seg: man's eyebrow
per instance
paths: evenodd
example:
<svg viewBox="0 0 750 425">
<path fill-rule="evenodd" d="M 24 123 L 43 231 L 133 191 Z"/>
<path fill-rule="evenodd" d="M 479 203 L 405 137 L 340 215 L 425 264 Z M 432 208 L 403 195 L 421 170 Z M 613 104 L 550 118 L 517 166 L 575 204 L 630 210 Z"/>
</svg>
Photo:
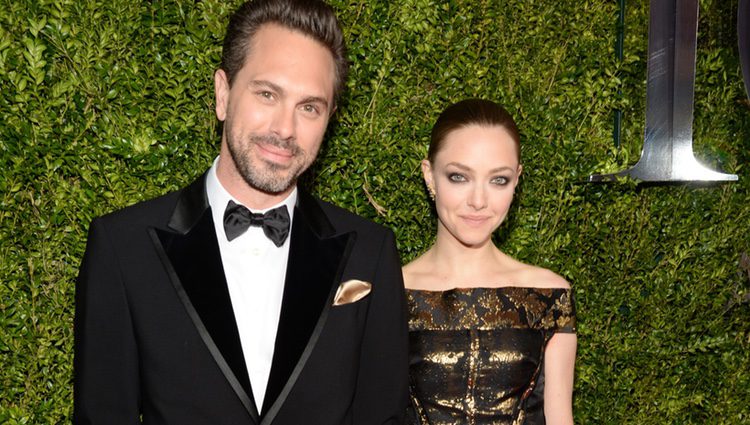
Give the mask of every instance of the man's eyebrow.
<svg viewBox="0 0 750 425">
<path fill-rule="evenodd" d="M 318 96 L 308 96 L 303 99 L 300 103 L 300 104 L 304 104 L 317 103 L 322 105 L 326 110 L 329 108 L 329 104 L 327 100 L 325 98 Z"/>
<path fill-rule="evenodd" d="M 277 84 L 267 80 L 253 80 L 248 85 L 259 88 L 267 88 L 282 95 L 285 93 L 283 88 Z M 329 108 L 329 104 L 328 100 L 321 96 L 307 96 L 300 101 L 299 104 L 303 104 L 316 103 L 321 104 L 327 109 Z"/>
<path fill-rule="evenodd" d="M 259 87 L 264 87 L 272 90 L 281 94 L 285 93 L 284 92 L 283 88 L 280 86 L 272 82 L 265 80 L 254 80 L 249 83 L 250 86 Z"/>
</svg>

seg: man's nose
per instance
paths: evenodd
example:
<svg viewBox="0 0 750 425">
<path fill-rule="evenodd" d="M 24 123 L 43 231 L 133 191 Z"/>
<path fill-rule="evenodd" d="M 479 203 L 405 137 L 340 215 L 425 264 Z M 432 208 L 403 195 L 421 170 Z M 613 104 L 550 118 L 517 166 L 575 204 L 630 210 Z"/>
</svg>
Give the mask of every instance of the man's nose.
<svg viewBox="0 0 750 425">
<path fill-rule="evenodd" d="M 278 109 L 275 112 L 271 124 L 270 131 L 280 139 L 284 140 L 293 139 L 295 135 L 295 111 L 293 107 L 284 105 L 280 105 Z"/>
</svg>

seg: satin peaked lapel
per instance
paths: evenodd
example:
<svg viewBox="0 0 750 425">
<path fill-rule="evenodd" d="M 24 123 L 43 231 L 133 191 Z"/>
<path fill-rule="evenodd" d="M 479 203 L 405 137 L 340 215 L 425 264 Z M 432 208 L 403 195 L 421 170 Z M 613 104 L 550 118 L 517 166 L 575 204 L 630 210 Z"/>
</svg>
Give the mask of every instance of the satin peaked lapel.
<svg viewBox="0 0 750 425">
<path fill-rule="evenodd" d="M 290 250 L 280 318 L 277 333 L 272 365 L 262 411 L 262 424 L 270 424 L 296 381 L 317 341 L 331 306 L 331 301 L 336 290 L 355 239 L 355 233 L 337 234 L 318 203 L 314 198 L 300 190 L 292 228 Z"/>
<path fill-rule="evenodd" d="M 205 194 L 205 175 L 185 189 L 180 198 L 169 223 L 171 230 L 151 229 L 151 235 L 163 264 L 168 272 L 173 285 L 200 335 L 216 362 L 254 421 L 258 422 L 258 411 L 253 398 L 230 297 L 228 290 L 211 213 Z"/>
</svg>

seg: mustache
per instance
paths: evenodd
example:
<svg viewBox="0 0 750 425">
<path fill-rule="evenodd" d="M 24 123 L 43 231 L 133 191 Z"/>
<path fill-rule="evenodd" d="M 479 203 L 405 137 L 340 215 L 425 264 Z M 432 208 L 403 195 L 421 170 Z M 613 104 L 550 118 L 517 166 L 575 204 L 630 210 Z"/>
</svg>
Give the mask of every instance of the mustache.
<svg viewBox="0 0 750 425">
<path fill-rule="evenodd" d="M 288 150 L 294 155 L 301 154 L 302 150 L 297 143 L 293 140 L 289 139 L 287 140 L 281 139 L 273 135 L 259 135 L 251 135 L 249 138 L 252 143 L 261 144 L 265 144 L 284 149 Z"/>
</svg>

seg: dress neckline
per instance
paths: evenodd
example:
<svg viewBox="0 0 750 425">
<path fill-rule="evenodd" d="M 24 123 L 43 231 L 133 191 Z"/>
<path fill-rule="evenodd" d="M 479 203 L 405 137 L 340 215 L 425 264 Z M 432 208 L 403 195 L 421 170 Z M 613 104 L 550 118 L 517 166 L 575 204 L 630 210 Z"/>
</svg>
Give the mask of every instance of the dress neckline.
<svg viewBox="0 0 750 425">
<path fill-rule="evenodd" d="M 428 293 L 426 294 L 435 293 L 444 293 L 457 292 L 468 293 L 476 291 L 515 290 L 532 290 L 555 291 L 555 290 L 562 291 L 568 291 L 572 288 L 556 287 L 537 287 L 529 286 L 508 285 L 504 286 L 494 286 L 492 287 L 488 286 L 466 287 L 455 287 L 443 290 L 403 288 L 408 292 L 419 293 Z"/>
</svg>

